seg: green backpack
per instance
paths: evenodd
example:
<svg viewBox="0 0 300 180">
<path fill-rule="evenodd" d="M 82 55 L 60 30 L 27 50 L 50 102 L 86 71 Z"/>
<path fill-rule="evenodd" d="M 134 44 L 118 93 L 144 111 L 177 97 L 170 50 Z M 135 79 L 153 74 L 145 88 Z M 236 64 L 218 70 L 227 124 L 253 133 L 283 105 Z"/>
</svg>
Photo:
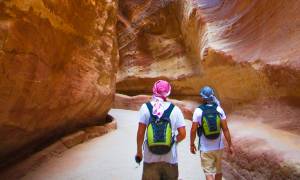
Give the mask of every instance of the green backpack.
<svg viewBox="0 0 300 180">
<path fill-rule="evenodd" d="M 172 129 L 171 124 L 170 115 L 175 105 L 171 104 L 170 105 L 167 110 L 166 109 L 160 119 L 156 116 L 152 114 L 152 111 L 153 107 L 150 102 L 147 102 L 146 104 L 150 113 L 149 123 L 147 129 L 147 142 L 149 150 L 153 153 L 156 154 L 160 155 L 168 153 L 171 149 L 174 142 L 172 136 Z"/>
<path fill-rule="evenodd" d="M 203 104 L 198 107 L 203 111 L 202 116 L 201 122 L 201 126 L 198 127 L 197 131 L 199 138 L 202 134 L 208 139 L 216 139 L 220 136 L 221 130 L 221 124 L 220 113 L 216 110 L 218 106 L 217 104 Z"/>
</svg>

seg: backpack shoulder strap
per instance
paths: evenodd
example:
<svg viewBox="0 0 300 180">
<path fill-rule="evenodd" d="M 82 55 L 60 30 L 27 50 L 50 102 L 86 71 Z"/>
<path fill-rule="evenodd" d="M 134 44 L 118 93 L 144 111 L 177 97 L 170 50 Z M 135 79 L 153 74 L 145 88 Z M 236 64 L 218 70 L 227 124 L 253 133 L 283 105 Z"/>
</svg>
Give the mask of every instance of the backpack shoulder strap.
<svg viewBox="0 0 300 180">
<path fill-rule="evenodd" d="M 202 112 L 205 108 L 205 104 L 201 104 L 201 106 L 200 104 L 198 108 L 202 110 Z"/>
<path fill-rule="evenodd" d="M 213 106 L 216 110 L 218 106 L 218 104 L 214 103 L 213 103 Z"/>
<path fill-rule="evenodd" d="M 202 116 L 203 115 L 210 114 L 210 113 L 214 113 L 219 114 L 219 112 L 217 110 L 218 105 L 217 104 L 213 104 L 209 106 L 210 105 L 204 104 L 200 105 L 199 107 L 203 112 Z"/>
<path fill-rule="evenodd" d="M 202 117 L 207 114 L 207 112 L 209 109 L 209 107 L 207 107 L 207 104 L 202 104 L 197 108 L 200 108 L 202 111 Z"/>
<path fill-rule="evenodd" d="M 162 116 L 162 117 L 167 118 L 169 118 L 171 113 L 175 106 L 173 106 L 175 105 L 171 103 L 169 106 L 164 112 Z"/>
<path fill-rule="evenodd" d="M 204 113 L 206 109 L 205 105 L 207 104 L 200 104 L 198 108 L 202 110 L 201 124 L 201 126 L 199 122 L 199 129 L 200 127 L 199 131 L 201 129 L 202 131 L 203 117 Z M 200 136 L 199 135 L 199 137 L 200 137 Z M 200 140 L 200 139 L 199 138 L 199 140 Z"/>
<path fill-rule="evenodd" d="M 146 105 L 149 111 L 151 117 L 154 117 L 153 113 L 152 115 L 153 108 L 152 104 L 149 102 L 147 102 Z"/>
<path fill-rule="evenodd" d="M 221 115 L 220 114 L 217 110 L 218 106 L 218 104 L 214 103 L 212 108 L 217 115 Z"/>
<path fill-rule="evenodd" d="M 152 115 L 152 111 L 153 107 L 152 104 L 148 101 L 146 104 L 146 105 L 148 109 L 151 113 Z"/>
</svg>

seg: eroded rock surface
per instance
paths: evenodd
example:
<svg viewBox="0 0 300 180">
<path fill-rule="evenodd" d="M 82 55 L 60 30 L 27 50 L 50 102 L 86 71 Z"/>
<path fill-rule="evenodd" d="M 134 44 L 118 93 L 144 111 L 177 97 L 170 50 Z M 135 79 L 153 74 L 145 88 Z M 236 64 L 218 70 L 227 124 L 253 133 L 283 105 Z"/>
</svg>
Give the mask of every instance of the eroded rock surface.
<svg viewBox="0 0 300 180">
<path fill-rule="evenodd" d="M 296 0 L 287 1 L 267 0 L 242 1 L 238 0 L 229 1 L 225 0 L 208 0 L 158 1 L 120 1 L 120 19 L 118 28 L 121 60 L 117 88 L 119 92 L 130 94 L 149 93 L 153 82 L 160 78 L 167 79 L 172 81 L 174 95 L 197 95 L 199 90 L 203 85 L 208 84 L 216 89 L 224 103 L 231 105 L 252 101 L 262 98 L 280 98 L 299 103 L 300 93 L 300 63 L 299 59 L 300 35 L 300 19 L 298 11 L 300 2 Z M 124 34 L 130 34 L 127 38 L 124 38 Z"/>
<path fill-rule="evenodd" d="M 260 101 L 253 104 L 246 105 L 235 109 L 228 117 L 229 121 L 229 125 L 233 139 L 233 143 L 235 147 L 235 156 L 226 155 L 225 159 L 228 163 L 224 163 L 226 168 L 224 172 L 227 177 L 230 174 L 235 176 L 230 179 L 296 179 L 300 179 L 300 142 L 299 138 L 300 134 L 299 119 L 300 113 L 299 108 L 285 103 L 279 103 L 275 101 Z"/>
<path fill-rule="evenodd" d="M 151 100 L 151 96 L 147 95 L 128 96 L 126 95 L 118 94 L 118 92 L 115 96 L 113 107 L 113 108 L 122 109 L 133 110 L 138 111 L 142 105 L 142 104 L 147 102 Z M 180 108 L 183 114 L 185 119 L 192 119 L 192 116 L 195 109 L 196 108 L 198 107 L 198 103 L 191 101 L 182 101 L 174 99 L 168 99 L 168 101 L 172 102 L 172 103 Z"/>
<path fill-rule="evenodd" d="M 300 17 L 298 10 L 300 6 L 300 1 L 254 0 L 250 1 L 232 0 L 171 0 L 157 1 L 151 0 L 139 1 L 120 1 L 118 33 L 120 48 L 120 69 L 117 80 L 117 91 L 127 95 L 151 94 L 152 86 L 157 79 L 165 79 L 171 81 L 172 87 L 172 96 L 185 99 L 189 96 L 198 96 L 199 89 L 206 84 L 214 87 L 227 114 L 233 112 L 229 116 L 229 126 L 232 122 L 232 134 L 236 151 L 236 157 L 226 157 L 227 170 L 237 169 L 225 175 L 229 178 L 244 179 L 299 179 L 299 169 L 300 159 L 296 157 L 300 150 L 299 146 L 290 144 L 298 144 L 300 132 L 299 124 L 300 90 Z M 147 100 L 146 96 L 125 97 L 117 95 L 115 105 L 131 108 Z"/>
<path fill-rule="evenodd" d="M 137 92 L 145 93 L 143 92 L 151 89 L 153 80 L 162 77 L 174 80 L 182 78 L 199 72 L 198 62 L 188 57 L 184 43 L 180 25 L 178 21 L 175 4 L 170 1 L 158 1 L 149 0 L 145 1 L 120 1 L 119 19 L 118 28 L 118 35 L 120 50 L 120 69 L 118 73 L 118 91 Z"/>
<path fill-rule="evenodd" d="M 2 163 L 4 158 L 15 157 L 44 143 L 49 139 L 85 125 L 98 123 L 104 120 L 111 105 L 115 89 L 115 77 L 117 66 L 118 51 L 116 45 L 116 32 L 115 28 L 117 17 L 117 6 L 116 1 L 56 1 L 34 0 L 28 1 L 13 0 L 9 1 L 0 1 L 0 102 L 0 158 Z"/>
</svg>

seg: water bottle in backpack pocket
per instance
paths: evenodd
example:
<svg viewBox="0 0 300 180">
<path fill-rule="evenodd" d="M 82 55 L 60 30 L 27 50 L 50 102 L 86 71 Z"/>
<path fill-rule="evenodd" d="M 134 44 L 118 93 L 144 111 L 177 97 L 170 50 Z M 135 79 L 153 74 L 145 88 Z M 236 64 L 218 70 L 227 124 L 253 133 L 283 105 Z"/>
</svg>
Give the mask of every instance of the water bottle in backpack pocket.
<svg viewBox="0 0 300 180">
<path fill-rule="evenodd" d="M 174 107 L 175 106 L 171 103 L 167 110 L 165 110 L 161 118 L 159 118 L 156 116 L 152 114 L 152 111 L 153 107 L 150 102 L 146 103 L 150 113 L 150 117 L 149 122 L 147 129 L 147 142 L 149 150 L 153 153 L 156 154 L 160 155 L 168 153 L 171 149 L 174 142 L 173 138 L 172 137 L 172 127 L 170 117 L 170 115 Z"/>
</svg>

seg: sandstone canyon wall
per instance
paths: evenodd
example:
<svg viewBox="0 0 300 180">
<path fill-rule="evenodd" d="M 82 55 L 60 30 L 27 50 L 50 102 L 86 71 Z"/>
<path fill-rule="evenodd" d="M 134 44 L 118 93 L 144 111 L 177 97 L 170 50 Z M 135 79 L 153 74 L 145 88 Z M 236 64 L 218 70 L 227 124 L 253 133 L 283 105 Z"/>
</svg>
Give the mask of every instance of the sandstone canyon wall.
<svg viewBox="0 0 300 180">
<path fill-rule="evenodd" d="M 300 93 L 300 65 L 299 61 L 300 53 L 299 49 L 300 37 L 300 20 L 298 10 L 300 5 L 299 1 L 255 0 L 251 1 L 233 0 L 213 0 L 149 1 L 120 1 L 120 5 L 118 29 L 120 49 L 120 71 L 118 75 L 117 90 L 122 93 L 133 94 L 146 93 L 150 91 L 152 83 L 158 78 L 171 79 L 173 86 L 173 95 L 197 95 L 199 90 L 203 85 L 208 84 L 214 87 L 223 101 L 228 104 L 237 104 L 257 100 L 263 98 L 279 98 L 299 103 Z"/>
<path fill-rule="evenodd" d="M 198 99 L 190 96 L 198 96 L 199 89 L 204 85 L 209 85 L 215 88 L 228 115 L 229 125 L 231 130 L 236 152 L 235 156 L 226 156 L 224 163 L 226 179 L 300 179 L 300 151 L 299 142 L 300 129 L 299 125 L 300 105 L 300 1 L 294 0 L 287 1 L 271 0 L 149 0 L 141 1 L 137 0 L 129 1 L 120 1 L 118 29 L 118 34 L 120 62 L 117 78 L 117 91 L 126 95 L 150 94 L 153 82 L 159 79 L 166 79 L 172 82 L 172 95 L 181 96 L 185 99 Z M 136 108 L 149 97 L 139 96 L 130 97 L 117 95 L 115 106 L 130 108 Z M 192 113 L 188 111 L 194 104 L 181 106 L 187 117 Z"/>
<path fill-rule="evenodd" d="M 273 0 L 122 0 L 85 1 L 36 0 L 0 0 L 0 160 L 7 160 L 6 157 L 15 157 L 33 149 L 55 137 L 83 126 L 103 122 L 112 103 L 116 85 L 119 92 L 127 94 L 149 94 L 154 81 L 158 79 L 166 79 L 172 82 L 172 94 L 176 96 L 197 96 L 201 86 L 208 84 L 215 88 L 227 112 L 230 106 L 234 114 L 229 116 L 234 130 L 233 137 L 237 151 L 236 158 L 229 157 L 226 159 L 230 166 L 243 170 L 240 177 L 269 179 L 275 171 L 278 179 L 286 177 L 295 178 L 299 177 L 299 140 L 300 64 L 300 17 L 298 12 L 300 1 L 294 0 L 285 1 Z M 149 97 L 145 96 L 131 97 L 116 95 L 116 106 L 136 108 Z M 185 101 L 174 101 L 182 108 L 186 116 L 190 117 L 193 109 L 197 104 Z M 286 147 L 292 148 L 277 148 L 278 141 Z M 251 130 L 239 131 L 245 125 Z M 256 137 L 252 137 L 250 133 L 255 133 Z M 290 171 L 290 166 L 297 169 Z M 263 168 L 257 169 L 260 164 Z"/>
<path fill-rule="evenodd" d="M 15 157 L 44 143 L 51 138 L 73 130 L 79 127 L 105 121 L 106 114 L 110 108 L 115 90 L 115 81 L 118 62 L 118 55 L 115 24 L 117 20 L 117 1 L 96 1 L 90 0 L 86 1 L 36 0 L 25 1 L 19 0 L 1 0 L 0 5 L 0 99 L 0 161 L 8 157 Z"/>
<path fill-rule="evenodd" d="M 162 78 L 166 78 L 172 80 L 180 79 L 189 75 L 197 74 L 199 71 L 198 61 L 188 57 L 185 47 L 181 29 L 176 12 L 176 8 L 171 1 L 154 1 L 148 0 L 146 1 L 120 1 L 118 32 L 120 59 L 120 68 L 118 74 L 118 80 L 117 88 L 120 92 L 133 93 L 144 93 L 150 90 L 152 85 L 153 79 Z"/>
</svg>

